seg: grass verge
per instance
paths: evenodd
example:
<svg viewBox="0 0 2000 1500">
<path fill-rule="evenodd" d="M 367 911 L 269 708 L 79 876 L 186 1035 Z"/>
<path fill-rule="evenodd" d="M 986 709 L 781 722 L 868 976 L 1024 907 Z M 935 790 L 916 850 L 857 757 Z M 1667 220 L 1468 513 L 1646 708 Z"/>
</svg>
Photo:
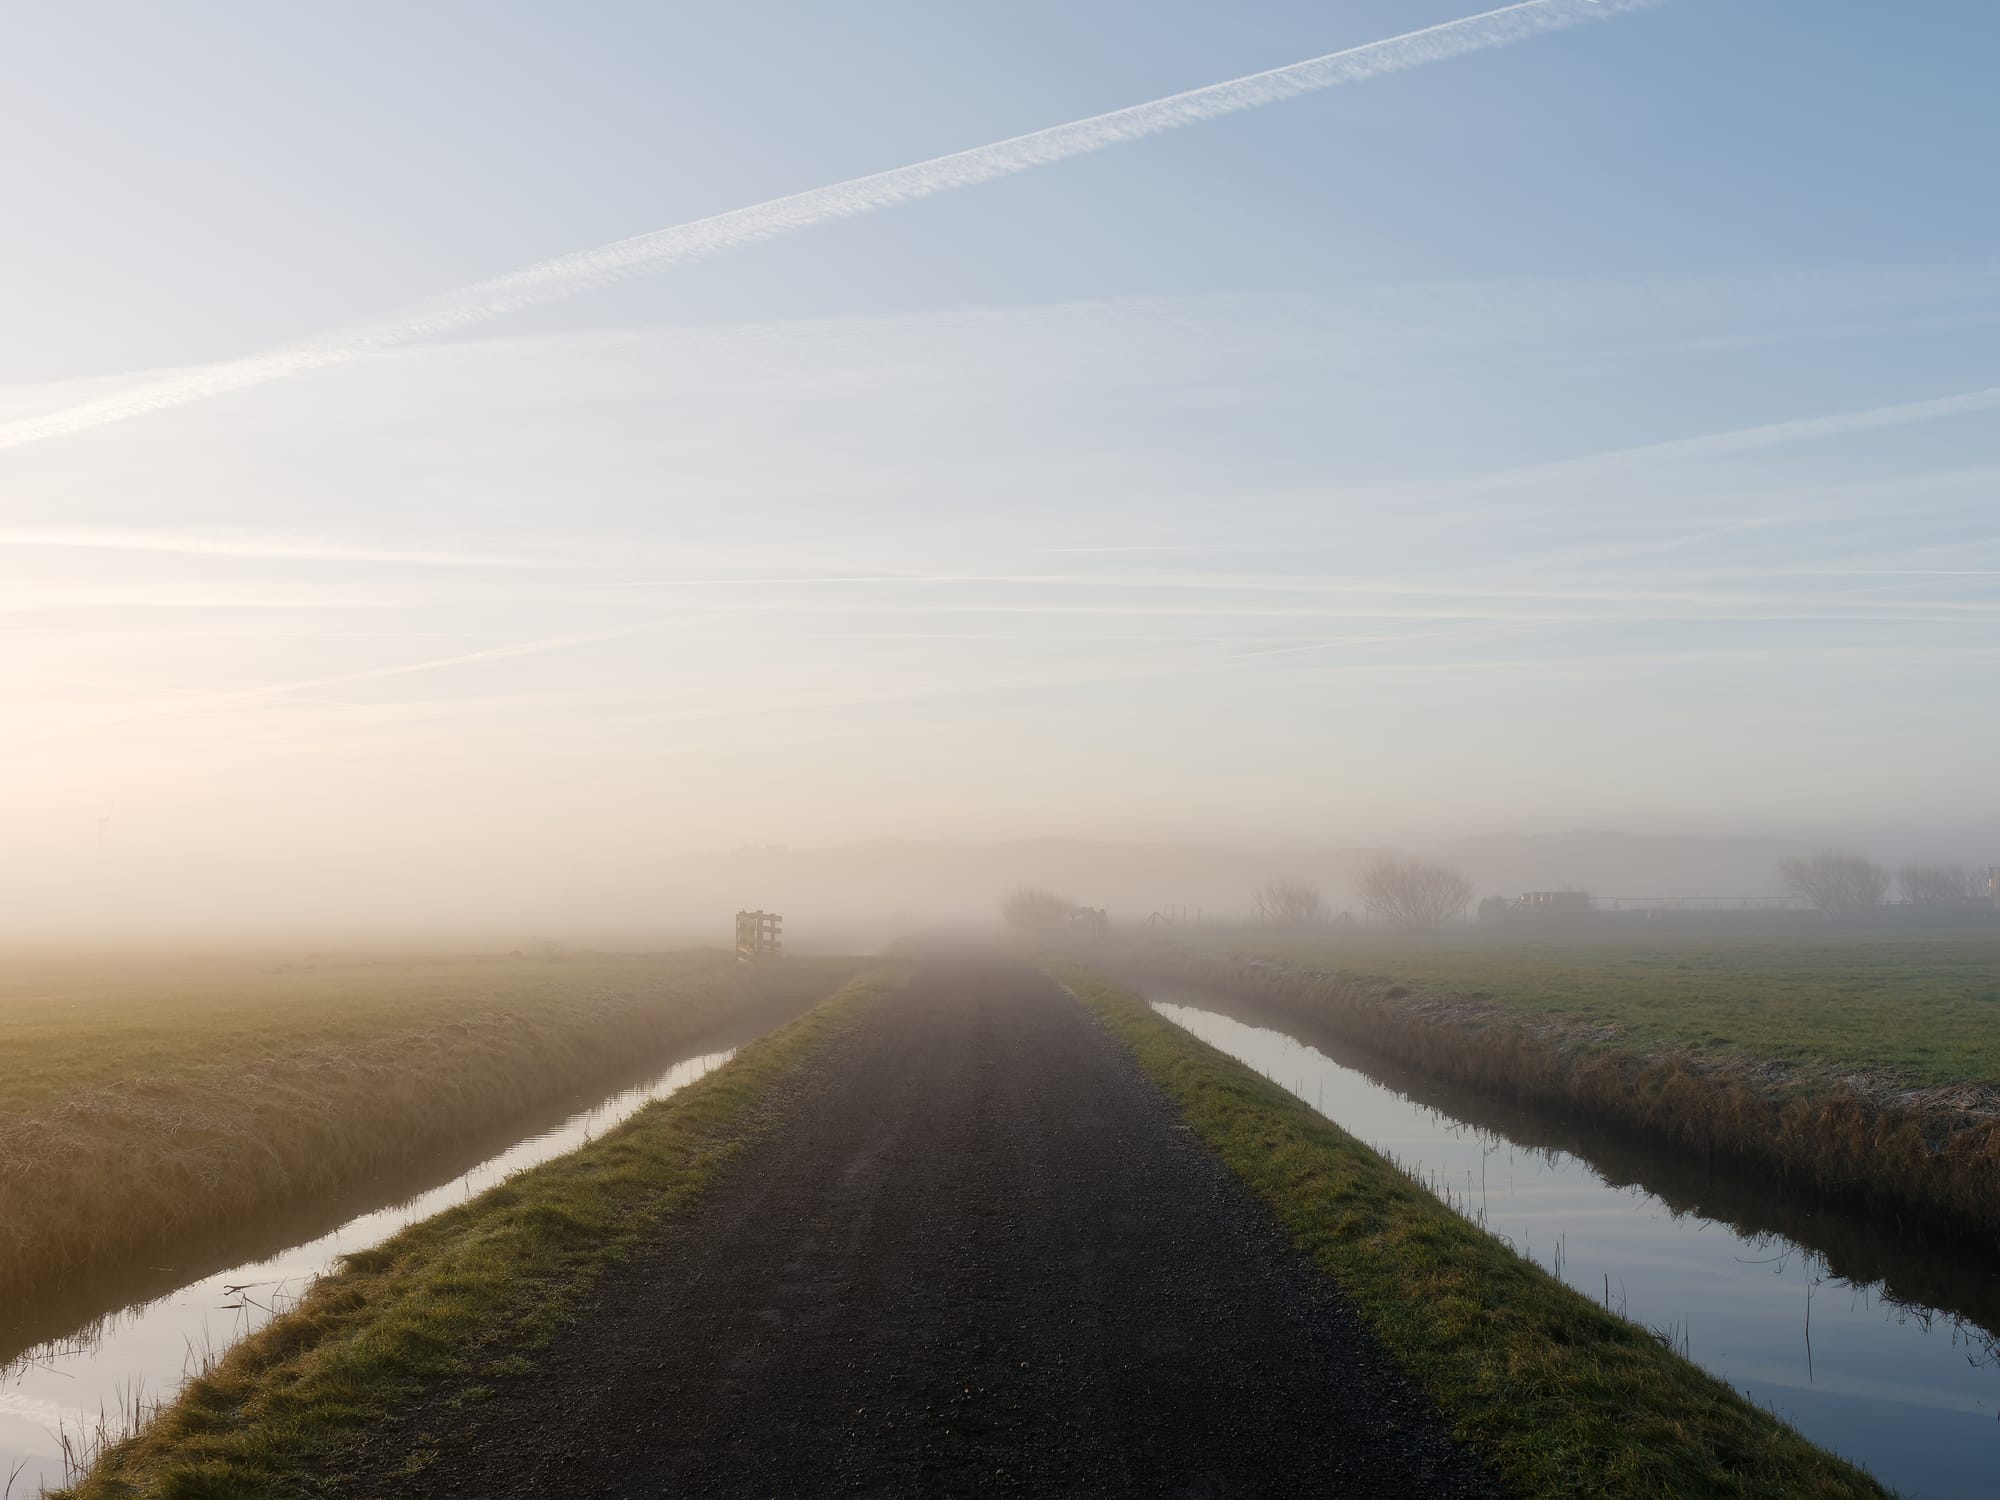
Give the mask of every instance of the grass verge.
<svg viewBox="0 0 2000 1500">
<path fill-rule="evenodd" d="M 0 1327 L 14 1310 L 131 1263 L 188 1265 L 222 1253 L 266 1217 L 325 1200 L 716 1032 L 743 1025 L 765 1029 L 802 1011 L 855 971 L 853 962 L 792 961 L 752 975 L 718 952 L 647 956 L 584 956 L 557 962 L 460 961 L 325 965 L 296 970 L 215 962 L 122 970 L 12 970 L 0 991 Z"/>
<path fill-rule="evenodd" d="M 142 1496 L 170 1500 L 260 1500 L 318 1492 L 343 1450 L 370 1424 L 387 1418 L 424 1386 L 448 1378 L 507 1374 L 527 1347 L 543 1342 L 581 1306 L 598 1278 L 666 1219 L 686 1209 L 745 1146 L 773 1122 L 772 1091 L 853 1023 L 876 995 L 900 980 L 887 966 L 863 975 L 781 1032 L 743 1048 L 729 1065 L 638 1114 L 588 1147 L 526 1172 L 465 1204 L 409 1228 L 314 1284 L 299 1306 L 225 1354 L 134 1436 L 110 1446 L 63 1500 Z"/>
<path fill-rule="evenodd" d="M 1788 1190 L 1861 1204 L 1907 1223 L 1980 1242 L 2000 1234 L 2000 1088 L 1972 1083 L 1922 1089 L 1895 1071 L 1855 1071 L 1829 1060 L 1790 1062 L 1692 1046 L 1640 1045 L 1617 1025 L 1526 1010 L 1481 995 L 1414 989 L 1265 961 L 1208 957 L 1178 949 L 1134 949 L 1120 957 L 1141 969 L 1245 997 L 1323 1028 L 1341 1040 L 1433 1077 L 1541 1108 L 1571 1113 L 1667 1146 L 1705 1167 L 1724 1166 Z M 1812 1023 L 1801 1017 L 1798 1029 L 1809 1038 Z"/>
<path fill-rule="evenodd" d="M 1173 1098 L 1197 1133 L 1266 1201 L 1298 1244 L 1356 1305 L 1384 1345 L 1436 1401 L 1459 1438 L 1484 1458 L 1511 1492 L 1525 1497 L 1880 1496 L 1888 1493 L 1865 1473 L 1825 1452 L 1667 1348 L 1652 1334 L 1601 1309 L 1454 1214 L 1389 1164 L 1291 1095 L 1156 1015 L 1141 1001 L 1084 968 L 1063 965 L 1059 974 Z"/>
</svg>

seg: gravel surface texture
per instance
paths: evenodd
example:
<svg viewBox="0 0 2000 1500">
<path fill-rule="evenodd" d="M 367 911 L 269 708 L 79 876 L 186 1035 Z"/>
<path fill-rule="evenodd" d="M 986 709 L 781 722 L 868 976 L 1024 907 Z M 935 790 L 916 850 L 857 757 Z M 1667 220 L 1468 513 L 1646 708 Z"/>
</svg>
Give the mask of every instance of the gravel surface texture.
<svg viewBox="0 0 2000 1500">
<path fill-rule="evenodd" d="M 1285 1239 L 1264 1207 L 1198 1140 L 1125 1049 L 1044 974 L 998 953 L 927 952 L 906 991 L 885 998 L 789 1094 L 784 1123 L 746 1153 L 690 1219 L 608 1276 L 596 1305 L 523 1375 L 470 1402 L 442 1391 L 372 1452 L 361 1493 L 410 1497 L 615 1496 L 1456 1496 L 1500 1493 L 1333 1289 Z M 396 1474 L 414 1447 L 437 1451 L 416 1473 Z"/>
</svg>

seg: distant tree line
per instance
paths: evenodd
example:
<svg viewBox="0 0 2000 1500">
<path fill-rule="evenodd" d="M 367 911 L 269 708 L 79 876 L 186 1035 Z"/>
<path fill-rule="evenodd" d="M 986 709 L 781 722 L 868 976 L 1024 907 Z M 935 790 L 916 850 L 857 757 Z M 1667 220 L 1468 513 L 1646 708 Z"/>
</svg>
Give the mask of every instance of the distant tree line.
<svg viewBox="0 0 2000 1500">
<path fill-rule="evenodd" d="M 1898 872 L 1898 882 L 1905 899 L 1918 905 L 1955 904 L 1983 899 L 1986 894 L 1986 877 L 1964 864 L 1905 864 Z"/>
<path fill-rule="evenodd" d="M 1892 885 L 1891 871 L 1861 854 L 1826 849 L 1811 855 L 1782 860 L 1778 872 L 1789 890 L 1832 918 L 1850 918 L 1882 905 Z M 1960 863 L 1904 864 L 1893 877 L 1905 901 L 1917 906 L 1954 906 L 1983 900 L 1987 894 L 1985 876 Z"/>
<path fill-rule="evenodd" d="M 1913 906 L 1954 907 L 1986 900 L 1986 875 L 1962 863 L 1910 863 L 1893 872 L 1859 853 L 1830 849 L 1781 861 L 1777 869 L 1786 889 L 1835 921 L 1851 920 L 1883 905 L 1893 885 Z M 1463 919 L 1476 891 L 1472 880 L 1449 865 L 1409 855 L 1383 853 L 1363 867 L 1355 880 L 1361 907 L 1375 921 L 1398 932 L 1433 932 Z M 1251 892 L 1255 923 L 1282 932 L 1306 932 L 1351 921 L 1348 912 L 1335 913 L 1319 888 L 1307 880 L 1288 877 L 1272 879 Z M 1000 904 L 1007 926 L 1027 937 L 1043 937 L 1069 929 L 1082 918 L 1095 916 L 1101 928 L 1104 914 L 1089 911 L 1071 898 L 1042 887 L 1022 886 L 1009 893 Z"/>
<path fill-rule="evenodd" d="M 1376 920 L 1399 931 L 1422 932 L 1434 930 L 1462 918 L 1476 889 L 1470 879 L 1448 866 L 1410 856 L 1384 855 L 1370 862 L 1358 875 L 1357 886 L 1363 908 Z M 1348 921 L 1346 913 L 1334 920 L 1320 890 L 1306 881 L 1283 879 L 1272 881 L 1252 892 L 1257 924 L 1282 931 L 1304 931 L 1327 925 L 1329 920 Z"/>
</svg>

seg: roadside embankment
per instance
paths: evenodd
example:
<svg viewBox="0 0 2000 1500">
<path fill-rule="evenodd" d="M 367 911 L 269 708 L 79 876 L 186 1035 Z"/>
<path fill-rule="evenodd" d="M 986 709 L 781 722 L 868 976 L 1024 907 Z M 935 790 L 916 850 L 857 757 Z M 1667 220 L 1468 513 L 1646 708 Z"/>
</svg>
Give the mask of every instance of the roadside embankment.
<svg viewBox="0 0 2000 1500">
<path fill-rule="evenodd" d="M 268 1497 L 339 1486 L 326 1464 L 367 1424 L 393 1413 L 425 1384 L 448 1376 L 504 1378 L 523 1364 L 522 1353 L 561 1327 L 603 1274 L 664 1221 L 688 1208 L 732 1159 L 776 1118 L 769 1106 L 796 1072 L 857 1020 L 878 993 L 901 982 L 901 965 L 885 964 L 867 972 L 776 1034 L 742 1048 L 729 1065 L 638 1114 L 588 1147 L 524 1173 L 452 1210 L 412 1226 L 315 1283 L 299 1304 L 200 1373 L 135 1435 L 108 1445 L 85 1476 L 63 1495 L 79 1500 L 118 1496 Z"/>
<path fill-rule="evenodd" d="M 1872 1478 L 1822 1450 L 1667 1348 L 1659 1337 L 1600 1308 L 1439 1203 L 1434 1196 L 1301 1101 L 1156 1015 L 1143 1002 L 1088 969 L 1065 963 L 1059 970 L 1072 989 L 1137 1055 L 1143 1069 L 1176 1102 L 1195 1131 L 1267 1203 L 1296 1242 L 1353 1302 L 1378 1338 L 1439 1406 L 1459 1438 L 1485 1459 L 1511 1492 L 1524 1496 L 1878 1496 L 1886 1493 Z"/>
<path fill-rule="evenodd" d="M 2000 1234 L 2000 1086 L 1977 1082 L 1919 1086 L 1905 1073 L 1865 1071 L 1834 1060 L 1772 1060 L 1666 1040 L 1636 1039 L 1614 1022 L 1521 1009 L 1487 998 L 1352 978 L 1269 960 L 1204 956 L 1173 949 L 1135 947 L 1118 953 L 1117 963 L 1232 994 L 1309 1022 L 1353 1046 L 1431 1076 L 1539 1107 L 1592 1119 L 1665 1145 L 1707 1166 L 1723 1166 L 1804 1193 L 1858 1202 L 1934 1231 L 1988 1240 Z"/>
<path fill-rule="evenodd" d="M 748 973 L 720 953 L 657 956 L 325 965 L 289 970 L 209 965 L 150 973 L 14 976 L 0 998 L 0 1052 L 9 1062 L 0 1086 L 0 1309 L 37 1307 L 128 1266 L 190 1266 L 230 1250 L 260 1222 L 352 1191 L 601 1081 L 611 1083 L 722 1030 L 774 1026 L 803 1010 L 853 972 L 853 964 L 805 960 Z"/>
</svg>

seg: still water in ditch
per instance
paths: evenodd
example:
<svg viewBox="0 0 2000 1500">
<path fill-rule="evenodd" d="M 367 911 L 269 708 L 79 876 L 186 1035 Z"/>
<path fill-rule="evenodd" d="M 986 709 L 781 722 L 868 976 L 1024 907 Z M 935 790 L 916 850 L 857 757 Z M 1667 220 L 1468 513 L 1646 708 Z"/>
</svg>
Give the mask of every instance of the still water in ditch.
<svg viewBox="0 0 2000 1500">
<path fill-rule="evenodd" d="M 1163 1016 L 1271 1079 L 1410 1172 L 1453 1206 L 1586 1295 L 1662 1334 L 1692 1359 L 1820 1444 L 1863 1466 L 1912 1500 L 2000 1495 L 2000 1272 L 1990 1257 L 1962 1247 L 1914 1245 L 1891 1225 L 1780 1205 L 1770 1193 L 1717 1181 L 1666 1156 L 1364 1060 L 1324 1038 L 1298 1039 L 1299 1024 L 1190 985 L 1126 976 L 1125 981 Z"/>
<path fill-rule="evenodd" d="M 544 1130 L 526 1135 L 477 1165 L 419 1193 L 347 1220 L 336 1229 L 271 1257 L 203 1277 L 153 1300 L 107 1314 L 65 1338 L 41 1345 L 0 1367 L 0 1491 L 14 1475 L 12 1495 L 26 1498 L 65 1479 L 65 1444 L 86 1446 L 101 1422 L 114 1430 L 126 1425 L 133 1410 L 170 1399 L 192 1370 L 271 1320 L 342 1256 L 378 1244 L 399 1230 L 462 1202 L 526 1168 L 571 1152 L 646 1105 L 674 1093 L 730 1060 L 733 1048 L 684 1059 L 644 1083 L 622 1090 Z"/>
</svg>

